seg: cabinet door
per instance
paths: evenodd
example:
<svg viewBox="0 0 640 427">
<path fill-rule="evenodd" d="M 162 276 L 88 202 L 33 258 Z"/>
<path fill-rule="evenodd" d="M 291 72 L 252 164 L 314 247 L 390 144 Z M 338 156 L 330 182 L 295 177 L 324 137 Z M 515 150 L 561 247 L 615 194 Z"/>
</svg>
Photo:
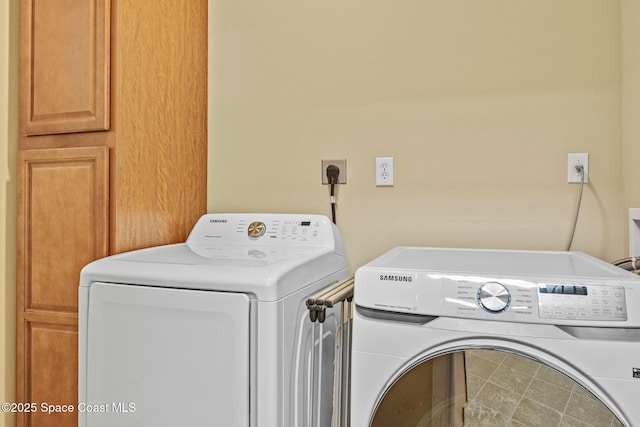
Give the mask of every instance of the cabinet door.
<svg viewBox="0 0 640 427">
<path fill-rule="evenodd" d="M 90 261 L 107 255 L 108 243 L 108 152 L 106 147 L 91 147 L 24 151 L 19 153 L 19 191 L 17 302 L 17 401 L 66 405 L 75 405 L 77 401 L 77 310 L 79 273 L 82 267 Z M 38 412 L 18 414 L 18 426 L 72 426 L 76 424 L 76 414 L 60 413 L 49 415 L 43 414 L 38 407 Z"/>
<path fill-rule="evenodd" d="M 52 134 L 104 130 L 109 129 L 110 0 L 21 0 L 21 101 L 22 122 L 26 135 Z"/>
</svg>

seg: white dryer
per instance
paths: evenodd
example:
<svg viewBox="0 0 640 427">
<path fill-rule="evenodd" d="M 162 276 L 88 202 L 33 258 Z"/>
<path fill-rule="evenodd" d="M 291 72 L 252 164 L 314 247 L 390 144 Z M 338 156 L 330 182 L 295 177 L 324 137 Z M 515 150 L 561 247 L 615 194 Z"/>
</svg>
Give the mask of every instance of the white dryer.
<svg viewBox="0 0 640 427">
<path fill-rule="evenodd" d="M 313 425 L 330 425 L 332 416 L 334 347 L 338 316 L 330 313 L 320 337 L 309 320 L 305 302 L 308 297 L 345 277 L 347 272 L 343 243 L 336 228 L 326 217 L 313 215 L 245 214 L 207 214 L 198 221 L 185 243 L 152 248 L 116 255 L 91 263 L 82 270 L 79 292 L 79 423 L 81 427 L 117 427 L 231 426 L 271 427 Z"/>
<path fill-rule="evenodd" d="M 357 270 L 355 280 L 352 362 L 351 425 L 355 427 L 374 426 L 560 426 L 640 426 L 640 277 L 584 254 L 575 252 L 508 251 L 397 247 Z"/>
</svg>

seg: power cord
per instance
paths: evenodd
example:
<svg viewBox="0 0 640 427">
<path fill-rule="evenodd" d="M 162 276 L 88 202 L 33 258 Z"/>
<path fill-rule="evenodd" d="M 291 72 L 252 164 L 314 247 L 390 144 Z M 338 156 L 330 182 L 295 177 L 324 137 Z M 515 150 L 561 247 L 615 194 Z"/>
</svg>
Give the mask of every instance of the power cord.
<svg viewBox="0 0 640 427">
<path fill-rule="evenodd" d="M 326 170 L 326 173 L 330 187 L 330 200 L 331 204 L 332 220 L 335 225 L 336 223 L 336 212 L 335 189 L 335 185 L 337 184 L 340 170 L 337 166 L 333 165 L 329 165 Z"/>
<path fill-rule="evenodd" d="M 575 216 L 571 231 L 570 238 L 568 245 L 566 250 L 570 252 L 572 244 L 578 219 L 582 199 L 584 183 L 585 176 L 584 169 L 583 165 L 575 165 L 574 168 L 580 175 L 580 187 L 577 207 L 576 209 Z"/>
</svg>

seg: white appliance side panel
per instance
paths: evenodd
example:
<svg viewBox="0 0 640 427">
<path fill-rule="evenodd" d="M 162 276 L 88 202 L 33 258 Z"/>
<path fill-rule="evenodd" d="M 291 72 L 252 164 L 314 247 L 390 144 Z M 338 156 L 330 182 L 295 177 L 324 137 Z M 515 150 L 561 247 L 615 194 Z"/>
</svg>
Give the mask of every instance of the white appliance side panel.
<svg viewBox="0 0 640 427">
<path fill-rule="evenodd" d="M 184 290 L 97 283 L 91 286 L 88 311 L 87 400 L 79 403 L 78 412 L 84 412 L 87 427 L 157 427 L 183 425 L 210 425 L 249 426 L 249 362 L 250 358 L 249 335 L 250 298 L 244 294 Z"/>
</svg>

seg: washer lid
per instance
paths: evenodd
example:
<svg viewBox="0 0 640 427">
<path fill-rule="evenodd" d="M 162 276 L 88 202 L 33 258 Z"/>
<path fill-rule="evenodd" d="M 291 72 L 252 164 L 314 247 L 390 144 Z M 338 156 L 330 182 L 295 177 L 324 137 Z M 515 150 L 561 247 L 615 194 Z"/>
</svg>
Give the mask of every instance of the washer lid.
<svg viewBox="0 0 640 427">
<path fill-rule="evenodd" d="M 529 251 L 507 250 L 438 248 L 408 247 L 397 247 L 367 264 L 362 268 L 388 268 L 402 270 L 437 272 L 444 273 L 519 276 L 582 278 L 604 278 L 608 279 L 617 278 L 626 279 L 637 276 L 603 261 L 580 252 L 550 251 Z"/>
<path fill-rule="evenodd" d="M 130 426 L 207 425 L 248 426 L 250 406 L 248 388 L 250 384 L 250 301 L 248 295 L 236 293 L 210 292 L 95 283 L 87 300 L 84 343 L 81 358 L 86 358 L 80 373 L 82 402 L 107 406 L 109 410 L 119 402 L 135 405 L 135 414 L 114 410 L 104 412 L 80 411 L 81 425 L 96 427 Z"/>
<path fill-rule="evenodd" d="M 162 246 L 119 254 L 96 261 L 86 266 L 81 273 L 80 286 L 90 286 L 95 281 L 166 287 L 239 292 L 253 294 L 260 300 L 269 301 L 277 300 L 321 279 L 347 268 L 343 245 L 336 227 L 325 217 L 316 215 L 270 214 L 208 214 L 201 218 L 192 231 L 186 243 Z"/>
</svg>

